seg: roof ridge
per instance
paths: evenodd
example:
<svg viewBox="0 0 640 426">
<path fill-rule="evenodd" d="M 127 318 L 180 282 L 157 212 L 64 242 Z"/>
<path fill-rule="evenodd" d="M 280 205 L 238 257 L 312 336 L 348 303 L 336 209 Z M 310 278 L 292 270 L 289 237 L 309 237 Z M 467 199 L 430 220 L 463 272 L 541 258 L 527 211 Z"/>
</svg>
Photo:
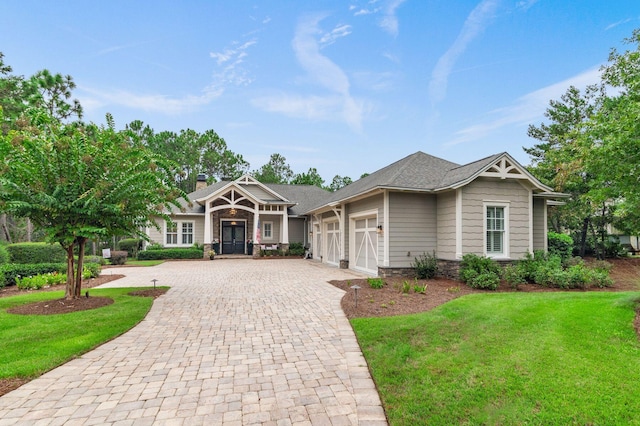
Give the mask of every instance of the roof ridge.
<svg viewBox="0 0 640 426">
<path fill-rule="evenodd" d="M 491 158 L 500 156 L 508 153 L 504 152 L 503 152 L 501 153 L 495 154 L 487 156 L 483 158 L 470 162 L 465 164 L 459 165 L 456 167 L 451 168 L 449 171 L 452 171 L 460 168 L 469 166 L 480 162 L 485 161 Z"/>
</svg>

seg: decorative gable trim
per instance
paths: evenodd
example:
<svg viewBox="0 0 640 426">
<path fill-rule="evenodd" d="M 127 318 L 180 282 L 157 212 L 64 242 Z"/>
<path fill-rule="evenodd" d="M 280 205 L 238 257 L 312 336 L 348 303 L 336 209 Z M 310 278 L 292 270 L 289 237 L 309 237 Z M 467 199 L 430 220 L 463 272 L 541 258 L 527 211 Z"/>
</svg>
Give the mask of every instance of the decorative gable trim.
<svg viewBox="0 0 640 426">
<path fill-rule="evenodd" d="M 250 175 L 243 175 L 242 177 L 230 182 L 216 191 L 208 195 L 195 200 L 198 204 L 203 204 L 209 200 L 215 198 L 224 198 L 224 195 L 228 193 L 231 188 L 236 190 L 255 203 L 261 203 L 264 201 L 257 198 L 247 190 L 243 188 L 248 186 L 255 185 L 274 197 L 274 199 L 280 200 L 284 204 L 295 204 L 290 201 L 267 186 L 258 181 Z"/>
<path fill-rule="evenodd" d="M 480 173 L 480 176 L 485 177 L 493 177 L 503 179 L 509 179 L 513 178 L 518 179 L 529 179 L 522 171 L 520 167 L 510 161 L 507 157 L 502 157 L 499 161 L 488 168 L 483 172 Z"/>
</svg>

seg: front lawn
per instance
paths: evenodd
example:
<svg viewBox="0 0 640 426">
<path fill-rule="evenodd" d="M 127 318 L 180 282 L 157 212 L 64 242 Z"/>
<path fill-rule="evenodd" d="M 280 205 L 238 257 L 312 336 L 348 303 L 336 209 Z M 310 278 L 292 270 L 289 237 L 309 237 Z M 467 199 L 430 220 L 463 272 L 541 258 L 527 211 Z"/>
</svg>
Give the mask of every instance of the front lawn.
<svg viewBox="0 0 640 426">
<path fill-rule="evenodd" d="M 128 288 L 91 289 L 91 297 L 109 297 L 115 300 L 113 304 L 96 309 L 55 315 L 24 315 L 10 314 L 5 311 L 15 306 L 39 301 L 58 299 L 64 297 L 64 291 L 42 292 L 10 297 L 0 298 L 0 375 L 0 379 L 13 378 L 33 378 L 84 353 L 125 332 L 140 322 L 150 309 L 153 301 L 152 297 L 140 297 L 126 295 L 134 289 Z"/>
<path fill-rule="evenodd" d="M 391 425 L 443 424 L 640 424 L 640 342 L 633 326 L 636 306 L 640 300 L 639 292 L 601 292 L 575 293 L 538 293 L 475 294 L 462 297 L 425 313 L 406 316 L 352 319 L 352 323 L 379 390 Z"/>
</svg>

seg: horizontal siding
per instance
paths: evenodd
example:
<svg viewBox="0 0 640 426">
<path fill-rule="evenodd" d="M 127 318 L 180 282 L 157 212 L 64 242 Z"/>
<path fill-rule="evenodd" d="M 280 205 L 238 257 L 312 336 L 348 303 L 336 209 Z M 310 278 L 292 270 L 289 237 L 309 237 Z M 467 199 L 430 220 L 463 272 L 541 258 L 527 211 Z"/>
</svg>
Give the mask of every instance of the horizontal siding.
<svg viewBox="0 0 640 426">
<path fill-rule="evenodd" d="M 289 218 L 288 224 L 289 230 L 289 243 L 300 243 L 304 245 L 305 241 L 304 237 L 305 235 L 305 220 L 300 218 Z"/>
<path fill-rule="evenodd" d="M 164 219 L 157 217 L 153 221 L 159 226 L 160 230 L 156 229 L 154 226 L 149 227 L 149 231 L 148 235 L 150 239 L 150 244 L 159 244 L 164 245 L 164 239 L 162 234 L 164 227 Z"/>
<path fill-rule="evenodd" d="M 545 242 L 546 238 L 545 221 L 545 210 L 546 200 L 538 198 L 534 198 L 533 226 L 533 250 L 543 250 L 546 248 Z"/>
<path fill-rule="evenodd" d="M 389 229 L 385 232 L 389 239 L 389 267 L 410 267 L 415 257 L 425 253 L 431 253 L 437 249 L 437 243 L 436 197 L 431 195 L 393 192 L 389 196 Z"/>
<path fill-rule="evenodd" d="M 275 244 L 280 242 L 280 223 L 282 216 L 280 215 L 276 215 L 260 214 L 259 218 L 260 222 L 260 227 L 261 243 L 266 244 Z M 267 239 L 264 235 L 263 231 L 265 222 L 272 222 L 272 237 Z"/>
<path fill-rule="evenodd" d="M 483 203 L 493 201 L 509 203 L 509 242 L 509 253 L 511 258 L 522 258 L 529 249 L 529 191 L 513 179 L 499 180 L 479 178 L 463 188 L 462 215 L 462 233 L 463 239 L 462 243 L 463 253 L 474 253 L 480 255 L 484 254 L 484 221 L 485 215 Z"/>
<path fill-rule="evenodd" d="M 456 258 L 456 191 L 451 191 L 437 195 L 437 256 L 442 259 L 448 259 L 452 260 Z"/>
</svg>

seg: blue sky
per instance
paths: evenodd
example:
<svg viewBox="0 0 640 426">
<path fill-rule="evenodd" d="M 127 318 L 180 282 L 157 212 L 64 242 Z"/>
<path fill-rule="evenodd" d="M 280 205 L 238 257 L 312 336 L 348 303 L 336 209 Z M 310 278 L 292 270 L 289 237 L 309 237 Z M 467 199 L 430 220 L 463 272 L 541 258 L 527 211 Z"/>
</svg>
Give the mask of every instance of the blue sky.
<svg viewBox="0 0 640 426">
<path fill-rule="evenodd" d="M 105 112 L 112 113 L 119 128 L 138 118 L 156 130 L 214 129 L 234 152 L 242 154 L 255 170 L 268 161 L 271 153 L 283 154 L 296 174 L 315 166 L 328 184 L 335 174 L 356 178 L 420 150 L 461 164 L 506 150 L 525 165 L 530 161 L 521 148 L 536 143 L 525 134 L 528 124 L 539 124 L 550 99 L 557 99 L 572 84 L 580 87 L 599 81 L 598 67 L 606 62 L 610 48 L 627 49 L 623 42 L 640 23 L 640 3 L 636 0 L 589 1 L 513 0 L 453 1 L 449 0 L 259 1 L 110 1 L 106 2 L 7 0 L 0 2 L 0 49 L 16 74 L 28 76 L 41 69 L 72 75 L 78 86 L 75 95 L 85 108 L 85 120 L 103 124 Z"/>
</svg>

